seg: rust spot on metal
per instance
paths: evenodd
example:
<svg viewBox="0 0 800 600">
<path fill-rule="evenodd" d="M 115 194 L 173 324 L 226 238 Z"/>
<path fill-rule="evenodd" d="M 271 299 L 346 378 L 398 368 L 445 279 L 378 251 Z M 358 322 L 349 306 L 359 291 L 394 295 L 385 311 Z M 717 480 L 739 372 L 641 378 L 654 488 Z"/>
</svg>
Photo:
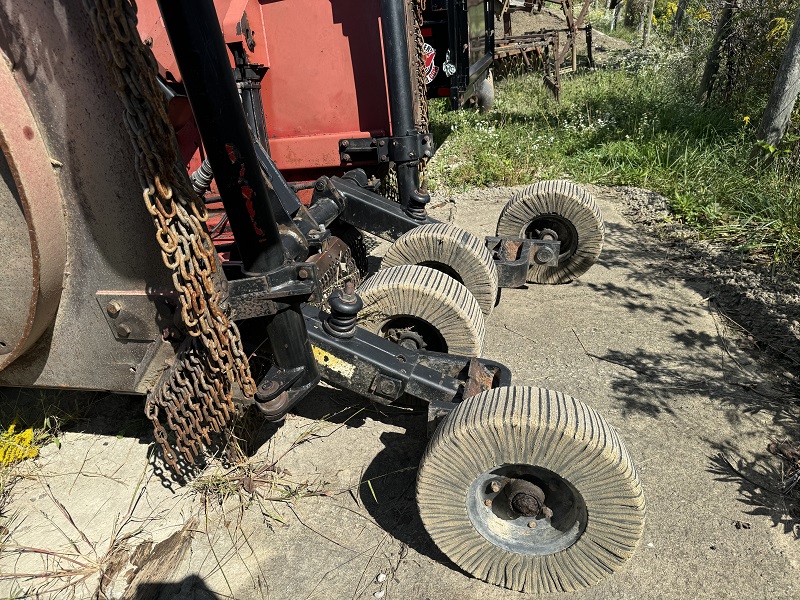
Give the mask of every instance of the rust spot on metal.
<svg viewBox="0 0 800 600">
<path fill-rule="evenodd" d="M 494 371 L 486 368 L 479 359 L 473 358 L 469 361 L 468 378 L 463 395 L 464 399 L 469 398 L 487 390 L 492 389 L 492 385 L 494 378 Z"/>
<path fill-rule="evenodd" d="M 27 125 L 23 127 L 23 133 L 24 137 L 28 140 L 32 140 L 34 136 L 34 132 L 32 128 L 31 127 Z"/>
<path fill-rule="evenodd" d="M 520 249 L 523 243 L 524 242 L 505 239 L 501 242 L 499 255 L 501 260 L 510 261 L 516 260 L 519 256 Z"/>
</svg>

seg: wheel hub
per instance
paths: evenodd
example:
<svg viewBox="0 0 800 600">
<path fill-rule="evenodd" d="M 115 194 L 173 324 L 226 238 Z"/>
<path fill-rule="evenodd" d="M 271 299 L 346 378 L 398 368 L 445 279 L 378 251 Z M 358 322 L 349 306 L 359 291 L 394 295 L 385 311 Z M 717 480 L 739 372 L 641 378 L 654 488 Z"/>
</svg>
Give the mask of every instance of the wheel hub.
<svg viewBox="0 0 800 600">
<path fill-rule="evenodd" d="M 587 511 L 582 497 L 568 481 L 546 469 L 529 465 L 506 465 L 488 471 L 477 477 L 467 493 L 466 506 L 468 515 L 477 532 L 493 544 L 510 552 L 528 555 L 545 555 L 561 551 L 574 544 L 584 531 L 587 520 Z"/>
<path fill-rule="evenodd" d="M 420 334 L 409 328 L 404 329 L 396 328 L 392 328 L 387 331 L 387 339 L 394 342 L 403 347 L 415 350 L 421 350 L 426 348 L 427 346 L 423 338 Z"/>
</svg>

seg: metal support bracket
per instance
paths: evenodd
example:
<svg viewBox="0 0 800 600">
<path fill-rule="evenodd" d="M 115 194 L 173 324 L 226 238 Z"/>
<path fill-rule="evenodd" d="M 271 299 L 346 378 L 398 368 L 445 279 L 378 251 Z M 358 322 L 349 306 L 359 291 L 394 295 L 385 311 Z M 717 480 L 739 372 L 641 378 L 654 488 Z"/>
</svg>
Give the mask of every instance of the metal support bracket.
<svg viewBox="0 0 800 600">
<path fill-rule="evenodd" d="M 390 137 L 354 138 L 343 139 L 339 141 L 340 158 L 343 163 L 368 162 L 374 163 L 405 162 L 432 157 L 434 148 L 433 139 L 431 133 L 417 133 L 413 135 Z"/>
<path fill-rule="evenodd" d="M 322 325 L 328 314 L 307 305 L 303 310 L 307 329 L 317 363 L 324 380 L 331 384 L 383 404 L 390 404 L 404 395 L 429 403 L 429 420 L 436 421 L 448 413 L 463 399 L 487 389 L 511 385 L 511 372 L 507 367 L 494 361 L 433 352 L 419 351 L 403 347 L 358 327 L 351 338 L 340 338 L 330 335 Z"/>
<path fill-rule="evenodd" d="M 287 305 L 279 300 L 291 298 L 309 298 L 313 295 L 321 296 L 315 263 L 291 263 L 266 274 L 229 281 L 228 300 L 232 312 L 231 319 L 240 320 L 275 314 Z"/>
<path fill-rule="evenodd" d="M 525 286 L 529 267 L 534 264 L 552 267 L 558 266 L 559 261 L 560 241 L 520 238 L 505 238 L 486 236 L 485 241 L 487 248 L 491 253 L 498 271 L 498 285 L 502 288 L 517 288 Z"/>
</svg>

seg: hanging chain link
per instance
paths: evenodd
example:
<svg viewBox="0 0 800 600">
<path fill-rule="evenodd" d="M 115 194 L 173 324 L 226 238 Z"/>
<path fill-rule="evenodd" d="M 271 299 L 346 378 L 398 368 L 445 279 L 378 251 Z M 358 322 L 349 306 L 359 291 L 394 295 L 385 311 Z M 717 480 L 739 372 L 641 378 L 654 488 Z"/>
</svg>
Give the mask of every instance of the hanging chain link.
<svg viewBox="0 0 800 600">
<path fill-rule="evenodd" d="M 414 56 L 412 65 L 416 64 L 416 82 L 415 99 L 417 107 L 416 122 L 417 130 L 421 132 L 429 132 L 428 106 L 427 99 L 427 77 L 425 59 L 425 41 L 422 34 L 423 16 L 426 0 L 410 0 L 413 16 L 413 22 L 411 27 L 414 44 Z M 424 189 L 427 187 L 427 159 L 421 156 L 418 164 L 420 173 L 420 187 Z"/>
<path fill-rule="evenodd" d="M 203 202 L 193 191 L 184 167 L 180 160 L 174 133 L 167 116 L 164 98 L 156 80 L 157 66 L 151 51 L 141 41 L 137 31 L 137 12 L 135 0 L 84 0 L 101 54 L 109 63 L 117 91 L 125 107 L 123 119 L 135 151 L 135 166 L 143 192 L 143 200 L 156 228 L 156 237 L 165 266 L 171 270 L 173 284 L 178 293 L 180 317 L 187 336 L 179 347 L 173 362 L 147 397 L 146 414 L 153 424 L 155 437 L 163 451 L 165 461 L 176 474 L 186 470 L 179 463 L 181 458 L 191 466 L 211 441 L 211 434 L 225 432 L 236 411 L 232 398 L 233 385 L 239 385 L 246 398 L 254 397 L 256 388 L 236 325 L 226 314 L 223 289 L 227 283 L 206 226 L 207 213 Z M 174 435 L 174 443 L 170 440 L 164 422 Z"/>
</svg>

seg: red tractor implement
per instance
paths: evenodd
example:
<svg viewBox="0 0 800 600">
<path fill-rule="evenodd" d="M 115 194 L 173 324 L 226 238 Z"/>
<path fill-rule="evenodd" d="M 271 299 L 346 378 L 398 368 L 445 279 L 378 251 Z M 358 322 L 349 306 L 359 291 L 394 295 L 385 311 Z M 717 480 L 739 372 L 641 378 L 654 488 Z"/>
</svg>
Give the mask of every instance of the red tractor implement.
<svg viewBox="0 0 800 600">
<path fill-rule="evenodd" d="M 560 282 L 586 270 L 600 251 L 602 224 L 591 197 L 565 181 L 533 185 L 509 203 L 488 246 L 428 216 L 418 168 L 429 142 L 416 125 L 404 1 L 286 0 L 255 1 L 167 0 L 136 5 L 128 0 L 87 0 L 46 7 L 0 1 L 0 222 L 4 267 L 0 321 L 0 385 L 141 393 L 163 461 L 180 477 L 192 477 L 237 413 L 250 406 L 277 422 L 322 380 L 381 404 L 413 401 L 426 406 L 432 438 L 419 468 L 417 494 L 422 522 L 438 546 L 462 569 L 491 583 L 522 591 L 574 590 L 597 583 L 624 565 L 642 538 L 645 507 L 637 471 L 616 432 L 595 410 L 572 398 L 542 389 L 513 387 L 509 368 L 480 356 L 485 314 L 491 309 L 498 280 Z M 395 240 L 382 269 L 360 285 L 354 228 Z M 373 172 L 357 168 L 357 150 L 396 165 L 400 203 L 379 195 Z M 299 43 L 306 45 L 294 64 L 320 73 L 299 85 L 288 63 Z M 292 184 L 313 176 L 303 203 Z M 367 74 L 353 67 L 353 52 L 369 54 L 356 62 L 372 66 Z M 342 173 L 343 140 L 353 152 Z M 447 253 L 461 271 L 440 256 Z"/>
</svg>

